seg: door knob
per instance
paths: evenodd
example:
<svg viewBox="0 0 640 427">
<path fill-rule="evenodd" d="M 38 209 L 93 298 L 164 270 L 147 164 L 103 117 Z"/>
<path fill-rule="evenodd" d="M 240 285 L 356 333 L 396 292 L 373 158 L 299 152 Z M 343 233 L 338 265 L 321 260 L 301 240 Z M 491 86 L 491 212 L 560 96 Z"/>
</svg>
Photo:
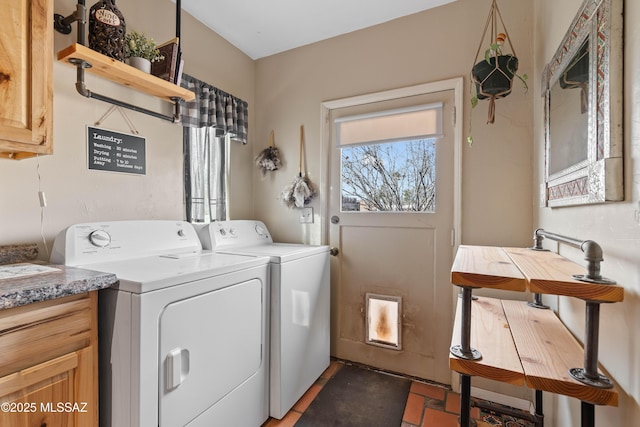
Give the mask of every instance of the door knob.
<svg viewBox="0 0 640 427">
<path fill-rule="evenodd" d="M 337 256 L 339 253 L 339 249 L 335 247 L 331 247 L 329 252 L 331 256 Z"/>
<path fill-rule="evenodd" d="M 330 220 L 332 224 L 338 224 L 340 220 L 338 216 L 332 216 Z"/>
</svg>

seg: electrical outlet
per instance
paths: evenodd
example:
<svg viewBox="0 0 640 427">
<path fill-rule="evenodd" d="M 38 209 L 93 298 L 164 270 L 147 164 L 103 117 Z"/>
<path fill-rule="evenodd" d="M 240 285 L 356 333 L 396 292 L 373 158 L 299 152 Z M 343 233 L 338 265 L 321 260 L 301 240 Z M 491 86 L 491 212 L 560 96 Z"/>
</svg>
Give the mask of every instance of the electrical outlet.
<svg viewBox="0 0 640 427">
<path fill-rule="evenodd" d="M 300 211 L 300 223 L 313 223 L 313 208 L 311 207 L 305 207 L 307 208 L 302 208 Z"/>
</svg>

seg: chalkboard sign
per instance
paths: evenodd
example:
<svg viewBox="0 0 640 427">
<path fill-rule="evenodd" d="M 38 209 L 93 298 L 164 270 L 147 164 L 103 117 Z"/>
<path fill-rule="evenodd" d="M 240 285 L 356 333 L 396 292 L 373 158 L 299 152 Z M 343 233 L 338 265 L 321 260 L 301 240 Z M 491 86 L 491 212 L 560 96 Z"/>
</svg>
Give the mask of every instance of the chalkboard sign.
<svg viewBox="0 0 640 427">
<path fill-rule="evenodd" d="M 87 137 L 88 151 L 88 169 L 97 170 L 137 174 L 146 175 L 145 138 L 141 137 L 88 126 Z"/>
</svg>

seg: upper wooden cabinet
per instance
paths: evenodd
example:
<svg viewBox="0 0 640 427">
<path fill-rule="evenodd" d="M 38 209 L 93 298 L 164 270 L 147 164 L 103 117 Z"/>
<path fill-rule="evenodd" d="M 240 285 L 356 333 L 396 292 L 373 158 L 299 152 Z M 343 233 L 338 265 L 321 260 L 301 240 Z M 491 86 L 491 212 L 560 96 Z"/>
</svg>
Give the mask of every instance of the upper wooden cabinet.
<svg viewBox="0 0 640 427">
<path fill-rule="evenodd" d="M 53 150 L 53 111 L 53 0 L 13 0 L 4 2 L 0 11 L 0 157 L 19 159 L 31 157 L 37 154 L 50 154 Z"/>
</svg>

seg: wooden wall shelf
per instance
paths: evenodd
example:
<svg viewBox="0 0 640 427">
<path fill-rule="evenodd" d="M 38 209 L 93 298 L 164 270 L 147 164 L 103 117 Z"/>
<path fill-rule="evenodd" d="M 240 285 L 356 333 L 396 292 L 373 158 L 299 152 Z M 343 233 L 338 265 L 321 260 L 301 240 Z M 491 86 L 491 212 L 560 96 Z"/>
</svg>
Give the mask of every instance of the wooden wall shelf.
<svg viewBox="0 0 640 427">
<path fill-rule="evenodd" d="M 91 69 L 86 67 L 85 71 L 122 85 L 159 98 L 163 99 L 168 102 L 174 102 L 174 98 L 179 98 L 183 100 L 188 101 L 195 99 L 195 94 L 186 89 L 152 75 L 139 70 L 124 63 L 101 54 L 78 43 L 75 43 L 57 53 L 57 57 L 58 61 L 64 62 L 75 67 L 69 60 L 73 58 L 80 59 L 92 65 Z"/>
</svg>

